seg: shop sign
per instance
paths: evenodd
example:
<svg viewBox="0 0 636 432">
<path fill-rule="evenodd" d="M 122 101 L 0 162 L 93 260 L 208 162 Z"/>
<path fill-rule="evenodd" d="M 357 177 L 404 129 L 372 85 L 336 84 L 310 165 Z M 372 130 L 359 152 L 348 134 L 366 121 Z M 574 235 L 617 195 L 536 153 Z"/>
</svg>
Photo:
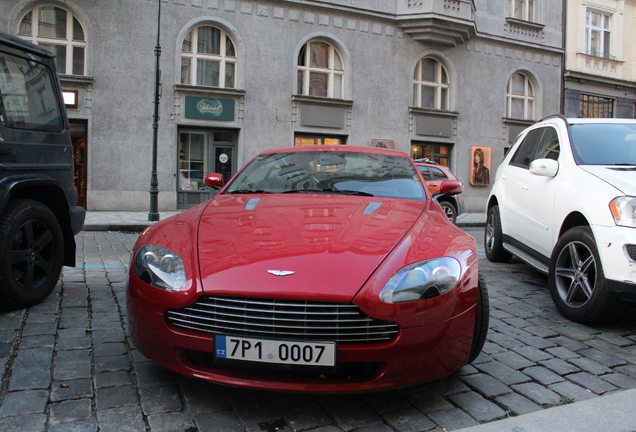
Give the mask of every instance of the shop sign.
<svg viewBox="0 0 636 432">
<path fill-rule="evenodd" d="M 213 120 L 234 121 L 234 100 L 230 99 L 203 98 L 186 96 L 185 101 L 185 117 L 187 118 Z"/>
</svg>

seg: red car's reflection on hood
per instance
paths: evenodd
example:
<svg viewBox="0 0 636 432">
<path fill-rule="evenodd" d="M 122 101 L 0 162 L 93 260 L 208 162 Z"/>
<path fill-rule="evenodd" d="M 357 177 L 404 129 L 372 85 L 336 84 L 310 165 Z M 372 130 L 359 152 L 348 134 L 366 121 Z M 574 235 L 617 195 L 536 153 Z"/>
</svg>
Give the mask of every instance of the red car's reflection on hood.
<svg viewBox="0 0 636 432">
<path fill-rule="evenodd" d="M 199 231 L 198 246 L 202 283 L 207 294 L 228 294 L 239 291 L 245 296 L 266 294 L 284 297 L 286 293 L 298 298 L 299 292 L 306 292 L 313 298 L 324 295 L 339 297 L 336 301 L 350 301 L 373 271 L 408 231 L 420 215 L 426 203 L 421 201 L 410 201 L 405 205 L 404 200 L 330 195 L 315 195 L 309 201 L 306 195 L 230 195 L 219 197 L 210 204 L 202 216 Z M 293 275 L 282 277 L 271 274 L 268 270 L 293 271 Z"/>
</svg>

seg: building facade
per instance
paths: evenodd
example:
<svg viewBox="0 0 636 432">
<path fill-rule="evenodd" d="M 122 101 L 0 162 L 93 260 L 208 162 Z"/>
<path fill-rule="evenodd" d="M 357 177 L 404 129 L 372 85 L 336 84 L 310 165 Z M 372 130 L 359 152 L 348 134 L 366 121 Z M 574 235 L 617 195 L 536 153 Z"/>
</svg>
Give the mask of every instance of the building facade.
<svg viewBox="0 0 636 432">
<path fill-rule="evenodd" d="M 564 82 L 564 113 L 570 117 L 636 118 L 636 33 L 634 29 L 636 14 L 636 0 L 599 0 L 592 2 L 581 0 L 569 0 L 567 4 L 566 17 L 567 28 Z"/>
<path fill-rule="evenodd" d="M 148 210 L 153 141 L 153 124 L 157 30 L 160 21 L 160 95 L 157 137 L 157 153 L 160 212 L 186 208 L 206 200 L 212 192 L 202 182 L 206 172 L 219 172 L 228 177 L 263 149 L 317 143 L 391 147 L 408 153 L 414 158 L 428 158 L 448 166 L 464 182 L 466 211 L 483 211 L 491 180 L 484 170 L 493 172 L 520 130 L 538 119 L 561 111 L 563 66 L 563 2 L 551 0 L 162 0 L 160 14 L 158 0 L 93 1 L 89 0 L 0 0 L 0 29 L 39 44 L 58 54 L 57 61 L 74 137 L 77 185 L 83 205 L 89 210 Z"/>
</svg>

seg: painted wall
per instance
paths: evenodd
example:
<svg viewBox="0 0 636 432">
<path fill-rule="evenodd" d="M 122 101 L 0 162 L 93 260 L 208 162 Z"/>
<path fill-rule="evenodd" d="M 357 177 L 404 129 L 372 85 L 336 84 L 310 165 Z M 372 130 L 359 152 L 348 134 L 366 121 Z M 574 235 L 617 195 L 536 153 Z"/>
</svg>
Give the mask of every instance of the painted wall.
<svg viewBox="0 0 636 432">
<path fill-rule="evenodd" d="M 416 135 L 411 110 L 413 69 L 420 58 L 429 54 L 443 60 L 451 76 L 451 110 L 454 136 L 446 141 L 454 145 L 451 168 L 465 184 L 466 211 L 483 211 L 489 187 L 469 186 L 470 148 L 475 145 L 492 147 L 493 173 L 507 148 L 509 122 L 505 120 L 507 79 L 519 70 L 533 77 L 536 87 L 536 120 L 560 111 L 562 65 L 561 2 L 537 1 L 537 24 L 527 25 L 508 19 L 508 0 L 482 0 L 454 2 L 472 11 L 474 29 L 470 39 L 454 46 L 419 42 L 400 27 L 406 18 L 426 15 L 426 4 L 415 10 L 405 1 L 290 1 L 170 0 L 162 2 L 161 33 L 162 90 L 158 144 L 159 203 L 161 212 L 176 208 L 176 181 L 179 126 L 225 127 L 239 130 L 238 159 L 239 166 L 265 148 L 292 146 L 295 132 L 333 133 L 348 136 L 348 144 L 367 145 L 372 138 L 393 139 L 398 149 L 409 153 L 411 140 L 436 141 Z M 23 12 L 38 4 L 53 4 L 73 11 L 83 23 L 89 41 L 88 78 L 62 77 L 64 89 L 78 89 L 81 101 L 78 109 L 69 111 L 69 117 L 89 120 L 88 210 L 147 210 L 151 164 L 153 99 L 158 2 L 150 0 L 127 0 L 113 1 L 73 0 L 64 1 L 0 0 L 0 30 L 15 34 Z M 186 119 L 183 115 L 185 91 L 178 86 L 181 40 L 187 30 L 201 21 L 224 27 L 232 35 L 239 51 L 239 91 L 230 95 L 238 99 L 236 120 L 229 122 Z M 326 37 L 342 49 L 348 78 L 345 99 L 351 103 L 343 130 L 301 127 L 298 121 L 298 103 L 294 101 L 297 54 L 303 43 L 314 37 Z M 450 17 L 437 16 L 453 23 L 452 12 Z M 409 16 L 397 14 L 407 9 Z"/>
</svg>

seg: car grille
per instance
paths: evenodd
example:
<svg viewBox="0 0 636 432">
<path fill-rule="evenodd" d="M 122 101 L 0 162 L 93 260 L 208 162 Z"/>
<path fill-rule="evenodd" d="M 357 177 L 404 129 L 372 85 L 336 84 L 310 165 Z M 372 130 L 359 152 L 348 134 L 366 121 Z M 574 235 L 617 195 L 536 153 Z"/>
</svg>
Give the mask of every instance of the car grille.
<svg viewBox="0 0 636 432">
<path fill-rule="evenodd" d="M 632 244 L 628 244 L 627 246 L 626 244 L 626 249 L 627 253 L 631 260 L 636 261 L 636 245 Z"/>
<path fill-rule="evenodd" d="M 299 301 L 219 297 L 204 296 L 195 303 L 185 308 L 167 311 L 168 322 L 175 326 L 204 332 L 256 338 L 277 338 L 313 341 L 328 341 L 356 343 L 389 341 L 398 333 L 398 324 L 374 319 L 364 315 L 356 305 Z"/>
</svg>

